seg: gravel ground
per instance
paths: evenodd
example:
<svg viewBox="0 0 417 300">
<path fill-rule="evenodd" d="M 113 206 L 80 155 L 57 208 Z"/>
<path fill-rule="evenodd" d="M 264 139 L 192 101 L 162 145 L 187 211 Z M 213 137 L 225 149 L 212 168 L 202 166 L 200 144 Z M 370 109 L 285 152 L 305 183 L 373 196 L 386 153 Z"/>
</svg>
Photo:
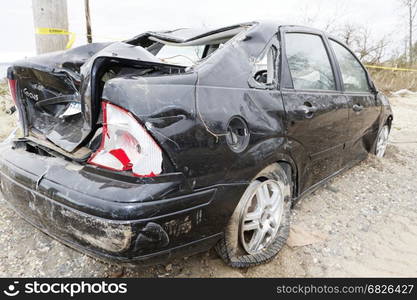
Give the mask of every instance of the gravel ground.
<svg viewBox="0 0 417 300">
<path fill-rule="evenodd" d="M 417 162 L 415 158 L 417 153 L 417 97 L 391 98 L 395 116 L 390 145 L 384 159 L 378 159 L 371 155 L 368 159 L 346 172 L 334 178 L 326 185 L 300 201 L 293 211 L 292 230 L 287 244 L 273 261 L 268 264 L 248 269 L 238 270 L 226 267 L 213 251 L 174 261 L 170 264 L 143 268 L 129 268 L 109 265 L 88 257 L 62 245 L 29 225 L 17 216 L 0 196 L 0 243 L 3 249 L 0 254 L 0 277 L 30 277 L 34 276 L 63 277 L 69 276 L 78 277 L 266 277 L 367 276 L 417 276 Z M 5 128 L 14 122 L 2 112 L 0 106 L 0 139 L 5 137 Z"/>
</svg>

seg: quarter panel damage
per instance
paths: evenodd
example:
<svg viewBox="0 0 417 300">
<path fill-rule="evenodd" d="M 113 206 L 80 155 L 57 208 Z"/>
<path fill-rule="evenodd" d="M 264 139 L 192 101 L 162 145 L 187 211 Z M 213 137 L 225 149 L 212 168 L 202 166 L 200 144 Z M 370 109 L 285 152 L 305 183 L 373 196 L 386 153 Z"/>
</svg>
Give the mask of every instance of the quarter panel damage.
<svg viewBox="0 0 417 300">
<path fill-rule="evenodd" d="M 273 26 L 263 26 L 259 25 L 239 35 L 225 44 L 221 50 L 216 52 L 184 74 L 179 75 L 146 77 L 117 77 L 106 82 L 103 92 L 103 98 L 127 109 L 135 114 L 162 146 L 172 161 L 175 168 L 188 176 L 192 186 L 199 187 L 218 183 L 225 179 L 218 176 L 229 170 L 242 159 L 240 155 L 231 151 L 226 141 L 228 133 L 228 123 L 237 116 L 247 122 L 250 133 L 250 141 L 248 149 L 273 136 L 280 137 L 284 131 L 281 117 L 283 110 L 280 94 L 277 90 L 257 90 L 249 87 L 248 81 L 253 74 L 254 63 L 265 49 L 267 43 L 273 38 L 277 28 Z M 251 157 L 258 163 L 263 157 L 255 151 L 248 151 L 256 157 Z M 252 168 L 251 172 L 255 174 L 259 171 Z M 195 155 L 195 149 L 199 149 L 199 155 Z M 248 180 L 242 177 L 232 180 Z"/>
</svg>

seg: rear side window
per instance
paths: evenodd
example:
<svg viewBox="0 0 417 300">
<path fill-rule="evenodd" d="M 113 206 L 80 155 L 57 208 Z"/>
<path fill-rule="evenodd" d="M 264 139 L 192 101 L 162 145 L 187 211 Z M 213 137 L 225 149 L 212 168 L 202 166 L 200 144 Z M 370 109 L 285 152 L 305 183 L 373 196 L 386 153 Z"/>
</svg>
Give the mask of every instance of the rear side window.
<svg viewBox="0 0 417 300">
<path fill-rule="evenodd" d="M 274 79 L 276 72 L 275 66 L 276 64 L 276 48 L 272 45 L 263 55 L 259 60 L 255 62 L 254 79 L 259 83 L 269 85 L 273 84 Z"/>
<path fill-rule="evenodd" d="M 359 62 L 354 56 L 348 49 L 337 42 L 330 40 L 330 43 L 335 53 L 337 59 L 339 63 L 342 75 L 344 87 L 345 91 L 352 92 L 369 92 L 369 87 L 365 71 Z"/>
<path fill-rule="evenodd" d="M 313 34 L 295 33 L 286 33 L 286 50 L 287 58 L 293 82 L 294 88 L 299 89 L 328 90 L 336 90 L 334 76 L 328 55 L 321 37 Z"/>
</svg>

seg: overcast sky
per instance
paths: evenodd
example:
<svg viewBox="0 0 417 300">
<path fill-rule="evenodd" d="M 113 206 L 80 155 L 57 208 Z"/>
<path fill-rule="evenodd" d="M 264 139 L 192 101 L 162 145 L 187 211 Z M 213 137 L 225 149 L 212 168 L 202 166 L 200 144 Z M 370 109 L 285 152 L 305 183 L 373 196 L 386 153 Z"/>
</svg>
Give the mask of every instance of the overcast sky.
<svg viewBox="0 0 417 300">
<path fill-rule="evenodd" d="M 391 42 L 391 49 L 400 47 L 404 44 L 405 28 L 404 10 L 397 0 L 262 0 L 211 0 L 207 1 L 187 0 L 162 1 L 158 0 L 90 0 L 91 6 L 91 13 L 94 41 L 102 41 L 127 38 L 147 30 L 171 29 L 181 27 L 195 27 L 206 26 L 210 27 L 260 19 L 281 20 L 292 24 L 313 25 L 320 28 L 336 15 L 339 25 L 347 22 L 367 25 L 376 39 L 389 34 Z M 14 0 L 12 1 L 2 1 L 0 13 L 0 62 L 12 61 L 25 56 L 35 55 L 35 45 L 31 0 Z M 86 43 L 85 30 L 83 0 L 68 0 L 69 30 L 76 33 L 76 39 L 75 46 Z"/>
</svg>

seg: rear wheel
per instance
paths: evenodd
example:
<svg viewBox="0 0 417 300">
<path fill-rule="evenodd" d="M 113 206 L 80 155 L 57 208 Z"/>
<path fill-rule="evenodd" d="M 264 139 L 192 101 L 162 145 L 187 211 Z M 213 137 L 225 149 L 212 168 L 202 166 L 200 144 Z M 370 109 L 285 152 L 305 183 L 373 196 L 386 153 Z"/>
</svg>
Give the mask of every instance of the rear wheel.
<svg viewBox="0 0 417 300">
<path fill-rule="evenodd" d="M 229 266 L 241 268 L 248 267 L 267 262 L 274 258 L 286 242 L 289 234 L 290 209 L 291 205 L 290 200 L 290 181 L 282 167 L 278 164 L 274 164 L 262 170 L 250 184 L 243 195 L 231 218 L 221 241 L 215 246 L 218 253 Z"/>
<path fill-rule="evenodd" d="M 388 142 L 389 133 L 389 129 L 388 125 L 384 125 L 381 129 L 376 140 L 375 148 L 375 152 L 374 152 L 376 156 L 381 158 L 384 156 Z"/>
</svg>

